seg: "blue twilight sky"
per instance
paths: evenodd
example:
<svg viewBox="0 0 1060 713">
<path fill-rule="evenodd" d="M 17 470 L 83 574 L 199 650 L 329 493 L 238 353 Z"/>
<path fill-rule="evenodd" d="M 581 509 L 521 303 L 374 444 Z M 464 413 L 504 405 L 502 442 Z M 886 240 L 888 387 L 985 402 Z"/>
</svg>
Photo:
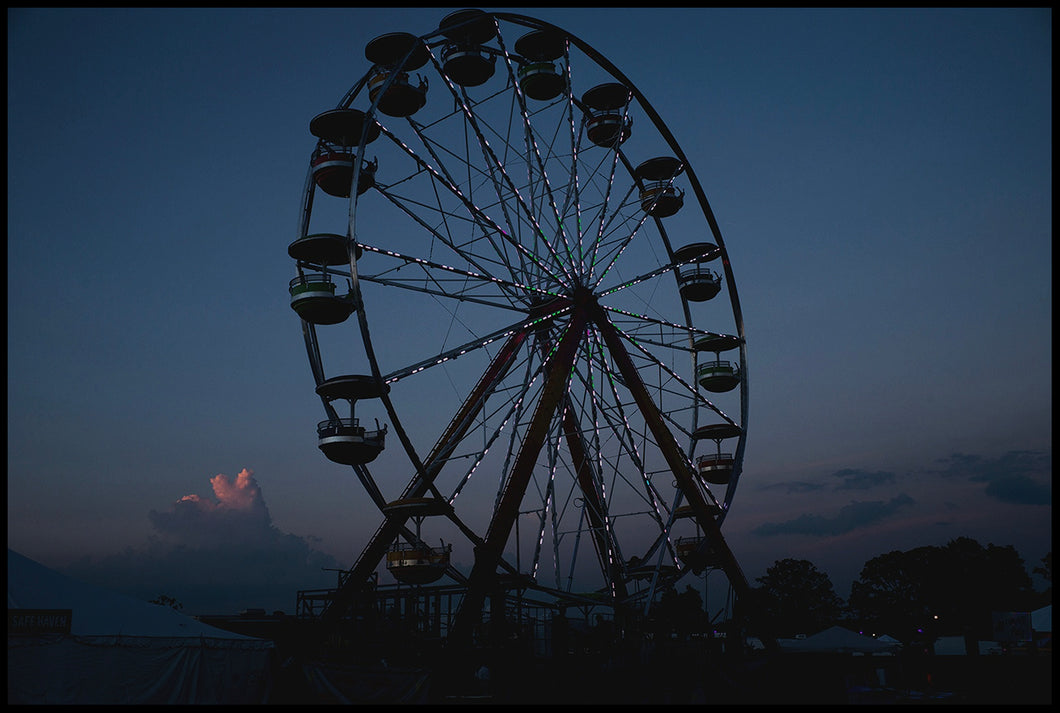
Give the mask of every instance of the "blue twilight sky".
<svg viewBox="0 0 1060 713">
<path fill-rule="evenodd" d="M 731 258 L 747 331 L 750 405 L 744 475 L 723 531 L 752 583 L 778 558 L 808 559 L 829 575 L 844 599 L 865 561 L 879 554 L 966 537 L 1016 548 L 1031 570 L 1051 548 L 1052 13 L 1050 9 L 664 9 L 503 8 L 554 23 L 589 43 L 631 79 L 662 116 L 703 183 Z M 365 43 L 386 32 L 429 33 L 451 9 L 8 9 L 8 544 L 24 555 L 145 596 L 170 593 L 194 613 L 257 606 L 293 611 L 295 591 L 332 583 L 321 567 L 349 567 L 380 519 L 350 469 L 328 462 L 316 448 L 315 424 L 323 417 L 286 287 L 295 270 L 285 250 L 296 231 L 311 138 L 308 119 L 335 105 L 366 70 Z"/>
</svg>

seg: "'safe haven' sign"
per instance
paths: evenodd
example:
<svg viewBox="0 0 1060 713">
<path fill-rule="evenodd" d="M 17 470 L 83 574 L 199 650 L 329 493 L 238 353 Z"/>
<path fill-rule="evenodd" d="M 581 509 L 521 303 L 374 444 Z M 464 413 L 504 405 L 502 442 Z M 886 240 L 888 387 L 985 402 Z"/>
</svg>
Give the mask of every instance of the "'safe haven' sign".
<svg viewBox="0 0 1060 713">
<path fill-rule="evenodd" d="M 47 633 L 71 633 L 72 609 L 8 609 L 8 635 L 42 634 Z"/>
</svg>

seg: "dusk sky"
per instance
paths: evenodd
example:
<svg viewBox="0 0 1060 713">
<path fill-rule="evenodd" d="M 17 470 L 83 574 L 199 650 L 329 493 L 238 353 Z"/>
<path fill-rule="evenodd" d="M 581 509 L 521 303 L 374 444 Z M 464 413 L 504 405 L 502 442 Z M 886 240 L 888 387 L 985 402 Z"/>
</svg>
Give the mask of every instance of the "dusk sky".
<svg viewBox="0 0 1060 713">
<path fill-rule="evenodd" d="M 693 166 L 725 237 L 746 326 L 749 391 L 748 433 L 743 475 L 722 532 L 752 583 L 778 559 L 807 559 L 827 574 L 844 600 L 864 563 L 876 555 L 964 538 L 1017 548 L 1030 572 L 1051 549 L 1052 403 L 1052 9 L 783 9 L 503 8 L 553 23 L 588 43 L 623 72 L 658 111 Z M 295 591 L 331 585 L 335 575 L 321 568 L 350 566 L 382 518 L 349 468 L 328 461 L 317 448 L 315 426 L 324 417 L 286 286 L 295 273 L 286 249 L 296 231 L 312 138 L 308 120 L 337 103 L 369 67 L 363 47 L 384 32 L 428 33 L 454 8 L 248 9 L 19 9 L 8 9 L 8 546 L 27 557 L 140 596 L 173 595 L 190 613 L 227 612 L 257 606 L 294 612 Z M 415 340 L 414 325 L 393 325 Z"/>
</svg>

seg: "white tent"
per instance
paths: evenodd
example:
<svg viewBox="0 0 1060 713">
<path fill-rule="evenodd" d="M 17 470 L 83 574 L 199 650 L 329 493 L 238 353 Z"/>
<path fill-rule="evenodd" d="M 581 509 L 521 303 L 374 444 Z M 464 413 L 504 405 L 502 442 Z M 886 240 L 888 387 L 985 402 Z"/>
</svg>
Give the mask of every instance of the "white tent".
<svg viewBox="0 0 1060 713">
<path fill-rule="evenodd" d="M 1051 633 L 1052 629 L 1051 624 L 1051 604 L 1031 612 L 1031 619 L 1033 631 L 1038 634 Z"/>
<path fill-rule="evenodd" d="M 67 577 L 8 549 L 8 703 L 63 704 L 192 704 L 265 703 L 270 683 L 268 667 L 274 643 L 210 627 L 167 606 L 151 604 Z"/>
<path fill-rule="evenodd" d="M 933 645 L 933 653 L 938 656 L 963 656 L 967 654 L 968 641 L 965 636 L 960 635 L 956 636 L 943 636 L 936 639 Z M 977 650 L 980 655 L 991 655 L 1003 653 L 1002 645 L 997 642 L 993 641 L 976 640 Z"/>
<path fill-rule="evenodd" d="M 899 648 L 900 644 L 874 639 L 837 625 L 831 627 L 804 639 L 780 639 L 778 643 L 782 651 L 797 653 L 849 653 L 872 654 L 890 654 Z"/>
</svg>

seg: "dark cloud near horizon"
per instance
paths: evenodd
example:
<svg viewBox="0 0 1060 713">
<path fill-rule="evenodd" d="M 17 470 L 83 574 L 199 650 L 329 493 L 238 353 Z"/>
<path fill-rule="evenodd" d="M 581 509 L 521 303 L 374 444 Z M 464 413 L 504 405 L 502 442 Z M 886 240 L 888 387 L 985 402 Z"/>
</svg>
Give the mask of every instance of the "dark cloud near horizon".
<svg viewBox="0 0 1060 713">
<path fill-rule="evenodd" d="M 872 472 L 859 469 L 852 469 L 848 468 L 835 471 L 830 477 L 841 478 L 842 482 L 832 487 L 832 491 L 857 490 L 867 490 L 878 486 L 894 484 L 896 480 L 895 473 L 888 471 L 880 471 Z M 819 491 L 829 487 L 829 483 L 822 480 L 821 482 L 801 481 L 785 481 L 759 486 L 759 490 L 764 491 L 779 490 L 787 494 L 799 494 Z"/>
<path fill-rule="evenodd" d="M 841 478 L 843 482 L 834 487 L 833 491 L 854 490 L 867 490 L 879 486 L 895 483 L 896 477 L 894 473 L 889 471 L 881 471 L 871 472 L 858 469 L 842 469 L 833 473 L 832 477 Z"/>
<path fill-rule="evenodd" d="M 1004 503 L 1020 505 L 1051 505 L 1051 487 L 1039 481 L 1023 475 L 1015 475 L 995 479 L 988 483 L 984 490 L 985 494 Z"/>
<path fill-rule="evenodd" d="M 820 537 L 836 536 L 876 524 L 898 511 L 915 503 L 909 495 L 903 493 L 888 501 L 853 501 L 840 509 L 836 516 L 830 517 L 813 514 L 804 514 L 792 520 L 776 523 L 765 523 L 753 529 L 750 533 L 761 536 L 793 535 L 804 535 Z"/>
<path fill-rule="evenodd" d="M 1015 450 L 1007 452 L 996 458 L 989 458 L 977 455 L 957 453 L 941 458 L 937 462 L 945 464 L 943 469 L 928 472 L 948 477 L 959 477 L 975 482 L 990 482 L 1000 478 L 1019 475 L 1027 476 L 1049 468 L 1051 464 L 1051 454 L 1043 451 Z"/>
<path fill-rule="evenodd" d="M 260 489 L 250 470 L 243 470 L 234 480 L 220 474 L 211 479 L 215 500 L 191 495 L 182 498 L 164 512 L 152 510 L 147 515 L 158 534 L 151 537 L 143 549 L 127 548 L 124 552 L 97 559 L 85 558 L 63 570 L 68 575 L 149 601 L 163 594 L 181 602 L 185 614 L 232 614 L 251 607 L 295 613 L 298 590 L 335 587 L 337 573 L 325 571 L 341 568 L 334 558 L 315 549 L 316 539 L 284 533 L 273 524 Z"/>
<path fill-rule="evenodd" d="M 942 469 L 928 472 L 950 478 L 959 478 L 978 483 L 987 483 L 982 492 L 989 497 L 1008 504 L 1027 505 L 1051 505 L 1051 452 L 1021 450 L 1007 452 L 996 458 L 986 458 L 982 456 L 956 453 L 938 460 L 946 466 Z"/>
<path fill-rule="evenodd" d="M 765 491 L 774 490 L 782 490 L 787 494 L 812 492 L 820 490 L 826 487 L 824 484 L 812 483 L 804 481 L 787 481 L 776 483 L 759 486 L 759 490 Z"/>
</svg>

